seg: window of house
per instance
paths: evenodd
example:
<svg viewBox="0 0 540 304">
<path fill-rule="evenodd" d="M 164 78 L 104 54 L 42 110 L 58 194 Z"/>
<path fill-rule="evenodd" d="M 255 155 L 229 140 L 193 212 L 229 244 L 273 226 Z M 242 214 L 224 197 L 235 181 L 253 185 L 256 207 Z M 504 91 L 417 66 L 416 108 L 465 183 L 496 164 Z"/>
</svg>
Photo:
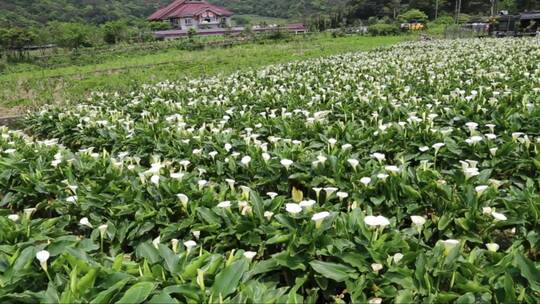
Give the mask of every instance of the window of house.
<svg viewBox="0 0 540 304">
<path fill-rule="evenodd" d="M 185 21 L 185 25 L 192 25 L 192 19 L 188 18 L 186 18 Z"/>
<path fill-rule="evenodd" d="M 211 22 L 211 18 L 205 18 L 204 21 L 208 23 Z"/>
</svg>

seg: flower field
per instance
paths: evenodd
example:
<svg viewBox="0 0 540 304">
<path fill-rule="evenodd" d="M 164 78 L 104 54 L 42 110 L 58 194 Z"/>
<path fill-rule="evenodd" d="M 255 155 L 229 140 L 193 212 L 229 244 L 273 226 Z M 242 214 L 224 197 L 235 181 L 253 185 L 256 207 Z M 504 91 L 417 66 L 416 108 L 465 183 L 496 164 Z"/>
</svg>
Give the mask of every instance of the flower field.
<svg viewBox="0 0 540 304">
<path fill-rule="evenodd" d="M 535 39 L 486 39 L 406 43 L 372 52 L 347 54 L 281 65 L 220 77 L 162 83 L 136 88 L 130 94 L 94 93 L 92 99 L 60 107 L 49 106 L 27 116 L 25 132 L 0 129 L 0 302 L 95 303 L 245 303 L 446 303 L 540 303 L 540 154 L 540 44 Z"/>
</svg>

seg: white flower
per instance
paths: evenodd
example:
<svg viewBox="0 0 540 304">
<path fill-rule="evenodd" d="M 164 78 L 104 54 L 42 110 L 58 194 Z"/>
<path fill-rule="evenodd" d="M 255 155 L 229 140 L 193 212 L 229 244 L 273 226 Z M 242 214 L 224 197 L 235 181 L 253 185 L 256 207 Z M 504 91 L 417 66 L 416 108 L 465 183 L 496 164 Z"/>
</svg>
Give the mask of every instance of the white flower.
<svg viewBox="0 0 540 304">
<path fill-rule="evenodd" d="M 474 145 L 482 141 L 484 139 L 480 136 L 473 136 L 465 140 L 466 143 L 470 145 Z"/>
<path fill-rule="evenodd" d="M 302 207 L 298 204 L 294 203 L 287 203 L 286 206 L 286 211 L 292 214 L 297 214 L 301 212 L 302 211 Z"/>
<path fill-rule="evenodd" d="M 448 251 L 455 247 L 455 246 L 459 245 L 459 241 L 454 239 L 447 239 L 449 240 L 440 241 L 442 242 L 444 246 L 446 251 Z"/>
<path fill-rule="evenodd" d="M 106 232 L 108 228 L 108 225 L 107 224 L 102 224 L 104 225 L 100 225 L 98 228 L 100 232 L 101 237 L 103 237 Z"/>
<path fill-rule="evenodd" d="M 151 182 L 152 183 L 156 185 L 159 185 L 160 177 L 159 175 L 153 175 L 150 180 Z"/>
<path fill-rule="evenodd" d="M 178 180 L 184 179 L 183 178 L 185 174 L 183 173 L 170 173 L 170 178 Z"/>
<path fill-rule="evenodd" d="M 184 194 L 180 193 L 181 194 L 177 194 L 177 196 L 179 199 L 181 203 L 184 208 L 188 208 L 187 207 L 189 200 L 188 196 Z"/>
<path fill-rule="evenodd" d="M 27 208 L 23 210 L 24 213 L 27 218 L 30 218 L 32 215 L 37 209 L 35 208 Z"/>
<path fill-rule="evenodd" d="M 192 233 L 196 240 L 197 238 L 197 241 L 200 237 L 201 231 L 195 230 L 193 231 L 192 232 Z"/>
<path fill-rule="evenodd" d="M 359 161 L 356 159 L 348 159 L 347 161 L 351 166 L 351 168 L 352 166 L 355 171 L 358 165 L 359 165 Z"/>
<path fill-rule="evenodd" d="M 364 186 L 368 186 L 371 182 L 373 180 L 369 177 L 364 177 L 360 179 L 360 181 Z"/>
<path fill-rule="evenodd" d="M 368 300 L 368 304 L 382 304 L 383 299 L 381 298 L 375 297 L 377 298 L 372 298 Z"/>
<path fill-rule="evenodd" d="M 390 225 L 390 222 L 386 217 L 382 216 L 375 216 L 369 215 L 371 216 L 366 216 L 364 219 L 364 223 L 369 226 L 374 227 L 380 227 L 384 228 L 386 226 Z"/>
<path fill-rule="evenodd" d="M 299 205 L 303 208 L 309 209 L 310 208 L 317 202 L 313 200 L 304 200 L 300 202 Z"/>
<path fill-rule="evenodd" d="M 89 221 L 90 220 L 86 217 L 84 217 L 80 219 L 79 224 L 83 226 L 86 226 L 90 228 L 94 228 L 93 227 Z"/>
<path fill-rule="evenodd" d="M 385 166 L 385 170 L 391 173 L 396 174 L 400 172 L 400 168 L 396 166 L 392 165 L 388 165 L 390 166 Z"/>
<path fill-rule="evenodd" d="M 320 221 L 329 216 L 330 216 L 330 213 L 325 211 L 323 212 L 317 213 L 312 216 L 312 220 L 318 222 L 316 221 Z"/>
<path fill-rule="evenodd" d="M 266 193 L 272 200 L 279 195 L 277 194 L 279 193 L 274 192 L 268 192 Z"/>
<path fill-rule="evenodd" d="M 341 147 L 343 151 L 346 151 L 352 149 L 353 146 L 350 144 L 343 144 Z"/>
<path fill-rule="evenodd" d="M 197 244 L 195 241 L 191 240 L 184 242 L 184 246 L 185 246 L 188 252 L 194 247 L 198 245 Z"/>
<path fill-rule="evenodd" d="M 493 252 L 497 252 L 499 250 L 500 246 L 496 243 L 488 243 L 484 245 L 486 246 L 486 247 L 489 251 Z"/>
<path fill-rule="evenodd" d="M 285 170 L 289 170 L 290 167 L 293 163 L 293 161 L 288 159 L 283 159 L 280 161 L 281 165 L 282 165 L 287 169 Z"/>
<path fill-rule="evenodd" d="M 20 218 L 21 217 L 17 214 L 10 214 L 9 216 L 8 214 L 8 219 L 14 222 L 17 222 Z"/>
<path fill-rule="evenodd" d="M 386 159 L 384 154 L 380 153 L 373 153 L 371 156 L 376 159 L 380 162 L 381 162 Z"/>
<path fill-rule="evenodd" d="M 402 259 L 405 256 L 401 253 L 396 253 L 395 255 L 394 253 L 393 259 L 394 263 L 399 263 Z"/>
<path fill-rule="evenodd" d="M 496 156 L 496 154 L 498 150 L 498 148 L 490 148 L 489 151 L 492 156 Z"/>
<path fill-rule="evenodd" d="M 331 139 L 328 139 L 328 143 L 329 143 L 331 147 L 334 147 L 337 142 L 337 140 L 333 138 L 329 138 Z"/>
<path fill-rule="evenodd" d="M 71 196 L 66 198 L 66 202 L 72 203 L 76 203 L 78 199 L 78 197 L 76 196 Z"/>
<path fill-rule="evenodd" d="M 265 211 L 263 215 L 266 219 L 267 217 L 267 220 L 271 220 L 272 216 L 273 218 L 274 213 L 270 211 Z"/>
<path fill-rule="evenodd" d="M 266 153 L 262 153 L 262 157 L 265 162 L 268 162 L 271 158 L 270 154 L 269 154 L 265 152 Z"/>
<path fill-rule="evenodd" d="M 507 218 L 504 214 L 497 212 L 493 211 L 491 214 L 496 221 L 506 221 L 507 219 Z"/>
<path fill-rule="evenodd" d="M 231 206 L 231 202 L 229 201 L 224 201 L 220 202 L 217 206 L 217 207 L 222 208 L 230 208 Z"/>
<path fill-rule="evenodd" d="M 417 226 L 423 226 L 425 224 L 426 220 L 425 218 L 421 216 L 414 215 L 410 217 L 413 224 Z"/>
<path fill-rule="evenodd" d="M 494 210 L 490 207 L 483 207 L 482 210 L 483 214 L 487 215 L 491 215 L 491 214 L 493 211 Z"/>
<path fill-rule="evenodd" d="M 335 192 L 338 191 L 338 188 L 332 187 L 325 187 L 324 190 L 326 193 L 328 198 L 329 197 Z"/>
<path fill-rule="evenodd" d="M 383 265 L 379 263 L 372 263 L 371 266 L 372 270 L 377 273 L 381 270 L 383 269 Z"/>
<path fill-rule="evenodd" d="M 227 179 L 224 181 L 226 181 L 229 186 L 229 187 L 231 190 L 232 191 L 234 190 L 234 186 L 236 182 L 235 180 L 231 179 Z"/>
<path fill-rule="evenodd" d="M 36 253 L 36 258 L 40 263 L 41 266 L 44 271 L 47 271 L 47 262 L 50 257 L 50 253 L 46 250 L 41 250 Z"/>
<path fill-rule="evenodd" d="M 383 181 L 384 181 L 390 176 L 387 174 L 383 173 L 379 173 L 378 175 L 377 173 L 377 178 Z"/>
<path fill-rule="evenodd" d="M 466 168 L 464 169 L 463 170 L 464 174 L 467 180 L 468 179 L 472 177 L 477 176 L 480 174 L 478 169 L 476 168 Z"/>
<path fill-rule="evenodd" d="M 480 196 L 490 187 L 485 185 L 481 185 L 476 187 L 475 188 L 476 193 Z"/>
<path fill-rule="evenodd" d="M 423 147 L 419 147 L 419 151 L 421 152 L 425 152 L 429 150 L 429 147 L 425 146 L 421 146 Z"/>
<path fill-rule="evenodd" d="M 198 189 L 201 190 L 208 184 L 208 181 L 206 180 L 200 180 L 196 183 L 198 184 Z"/>
<path fill-rule="evenodd" d="M 320 193 L 323 189 L 318 187 L 314 187 L 313 189 L 312 187 L 313 191 L 315 191 L 317 199 L 318 201 L 320 194 Z"/>
<path fill-rule="evenodd" d="M 245 156 L 241 159 L 241 163 L 246 166 L 248 166 L 251 161 L 251 157 L 249 156 Z"/>
<path fill-rule="evenodd" d="M 157 249 L 159 249 L 159 245 L 161 240 L 160 236 L 156 237 L 152 242 L 153 246 Z"/>
<path fill-rule="evenodd" d="M 465 125 L 471 132 L 477 129 L 478 125 L 477 123 L 473 122 L 467 122 Z"/>
<path fill-rule="evenodd" d="M 346 192 L 337 192 L 336 195 L 341 201 L 348 197 L 350 195 Z"/>
<path fill-rule="evenodd" d="M 485 133 L 485 137 L 490 140 L 493 140 L 497 138 L 498 137 L 494 134 L 490 133 L 486 134 Z"/>
<path fill-rule="evenodd" d="M 257 253 L 253 251 L 247 251 L 243 253 L 243 256 L 246 258 L 251 261 L 256 255 Z"/>
<path fill-rule="evenodd" d="M 172 251 L 176 254 L 178 250 L 178 248 L 179 240 L 175 238 L 171 240 Z"/>
<path fill-rule="evenodd" d="M 443 143 L 436 143 L 432 146 L 435 150 L 435 154 L 437 154 L 440 149 L 446 145 Z"/>
</svg>

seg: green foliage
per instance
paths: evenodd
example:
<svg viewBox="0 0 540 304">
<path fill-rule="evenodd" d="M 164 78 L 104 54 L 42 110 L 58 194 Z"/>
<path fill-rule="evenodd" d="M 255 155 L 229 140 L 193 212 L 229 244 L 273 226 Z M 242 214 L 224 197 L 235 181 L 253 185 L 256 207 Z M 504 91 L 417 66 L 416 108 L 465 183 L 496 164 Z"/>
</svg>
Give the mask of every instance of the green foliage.
<svg viewBox="0 0 540 304">
<path fill-rule="evenodd" d="M 237 70 L 264 65 L 361 50 L 367 50 L 377 47 L 386 46 L 410 39 L 408 36 L 392 37 L 348 37 L 338 40 L 329 38 L 326 34 L 316 34 L 307 36 L 294 36 L 292 41 L 281 40 L 271 43 L 266 39 L 264 44 L 250 44 L 235 46 L 231 49 L 211 48 L 194 52 L 186 51 L 205 42 L 223 38 L 217 37 L 198 36 L 192 44 L 187 39 L 174 41 L 160 41 L 130 45 L 121 44 L 113 46 L 79 49 L 76 55 L 72 51 L 58 53 L 54 50 L 49 50 L 55 55 L 33 60 L 29 63 L 9 63 L 5 75 L 0 75 L 0 86 L 5 89 L 0 91 L 0 101 L 2 106 L 20 106 L 52 103 L 89 97 L 90 91 L 104 89 L 118 91 L 128 91 L 132 86 L 181 77 L 185 75 L 196 76 L 223 73 L 231 73 Z M 232 50 L 236 56 L 231 56 Z"/>
<path fill-rule="evenodd" d="M 189 39 L 193 39 L 197 34 L 197 30 L 193 28 L 190 28 L 188 31 L 187 35 Z"/>
<path fill-rule="evenodd" d="M 348 3 L 348 0 L 304 0 L 300 1 L 280 0 L 210 0 L 210 2 L 229 8 L 237 14 L 253 14 L 263 16 L 290 18 L 306 17 L 313 14 L 328 13 L 344 6 Z"/>
<path fill-rule="evenodd" d="M 63 105 L 48 106 L 30 114 L 25 121 L 26 132 L 0 128 L 0 283 L 0 301 L 31 303 L 320 303 L 348 301 L 352 303 L 538 303 L 540 299 L 540 274 L 538 260 L 540 205 L 538 120 L 538 47 L 534 39 L 472 39 L 459 41 L 412 42 L 367 53 L 350 53 L 238 72 L 228 76 L 193 78 L 132 87 L 129 92 L 95 92 L 90 98 Z"/>
<path fill-rule="evenodd" d="M 368 33 L 373 36 L 382 36 L 397 35 L 401 32 L 400 31 L 397 25 L 394 24 L 379 23 L 368 26 Z"/>
<path fill-rule="evenodd" d="M 398 16 L 398 20 L 401 22 L 411 22 L 426 23 L 428 20 L 428 16 L 423 12 L 417 9 L 411 9 Z"/>
<path fill-rule="evenodd" d="M 112 21 L 106 23 L 102 25 L 103 37 L 104 41 L 109 44 L 115 44 L 121 41 L 126 41 L 128 37 L 128 24 L 124 21 Z"/>
<path fill-rule="evenodd" d="M 67 48 L 74 49 L 82 47 L 89 47 L 95 45 L 96 43 L 94 36 L 96 36 L 98 32 L 98 28 L 95 26 L 79 23 L 52 22 L 48 26 L 51 36 L 54 40 L 54 43 L 61 47 Z"/>
<path fill-rule="evenodd" d="M 33 26 L 42 25 L 52 21 L 69 22 L 80 22 L 96 24 L 102 24 L 107 22 L 125 18 L 144 18 L 163 5 L 170 3 L 170 0 L 158 0 L 154 1 L 142 0 L 120 0 L 116 1 L 100 0 L 7 0 L 0 3 L 0 26 Z"/>
</svg>

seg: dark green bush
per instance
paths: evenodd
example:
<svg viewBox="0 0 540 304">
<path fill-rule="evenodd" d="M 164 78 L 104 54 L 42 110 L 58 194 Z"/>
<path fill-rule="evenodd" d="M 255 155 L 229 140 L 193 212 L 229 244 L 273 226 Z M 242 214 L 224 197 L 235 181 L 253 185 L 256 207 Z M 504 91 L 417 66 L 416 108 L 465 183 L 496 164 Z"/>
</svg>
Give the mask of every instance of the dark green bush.
<svg viewBox="0 0 540 304">
<path fill-rule="evenodd" d="M 399 29 L 396 25 L 381 23 L 377 23 L 379 24 L 370 25 L 368 28 L 368 33 L 373 36 L 384 36 L 397 35 L 400 33 Z"/>
</svg>

